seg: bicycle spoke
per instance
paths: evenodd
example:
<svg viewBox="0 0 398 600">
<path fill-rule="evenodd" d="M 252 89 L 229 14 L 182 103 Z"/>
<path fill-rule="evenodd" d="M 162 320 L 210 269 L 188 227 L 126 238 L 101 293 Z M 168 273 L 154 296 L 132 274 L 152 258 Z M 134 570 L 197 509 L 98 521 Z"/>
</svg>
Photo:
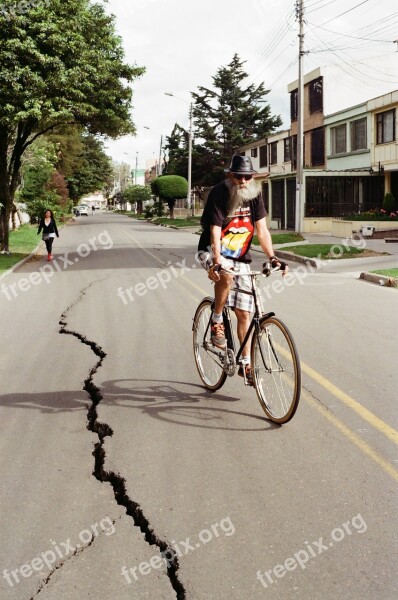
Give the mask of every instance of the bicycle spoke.
<svg viewBox="0 0 398 600">
<path fill-rule="evenodd" d="M 299 361 L 294 343 L 286 327 L 276 317 L 261 322 L 261 332 L 253 337 L 252 352 L 252 358 L 254 373 L 254 381 L 258 397 L 265 412 L 273 421 L 282 423 L 291 419 L 297 407 L 300 393 L 300 372 Z"/>
<path fill-rule="evenodd" d="M 203 382 L 208 389 L 215 390 L 220 388 L 225 381 L 226 375 L 224 371 L 223 365 L 225 353 L 219 350 L 211 343 L 211 331 L 209 324 L 212 312 L 212 303 L 211 299 L 206 299 L 199 305 L 194 319 L 193 334 L 193 343 L 195 359 L 199 374 Z"/>
</svg>

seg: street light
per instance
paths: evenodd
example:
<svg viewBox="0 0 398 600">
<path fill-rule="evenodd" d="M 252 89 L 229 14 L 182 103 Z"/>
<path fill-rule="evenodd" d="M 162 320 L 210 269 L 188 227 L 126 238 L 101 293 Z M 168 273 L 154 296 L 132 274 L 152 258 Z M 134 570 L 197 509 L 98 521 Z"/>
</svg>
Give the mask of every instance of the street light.
<svg viewBox="0 0 398 600">
<path fill-rule="evenodd" d="M 156 175 L 158 176 L 162 174 L 161 163 L 161 157 L 163 142 L 163 134 L 160 134 L 160 141 L 159 158 L 159 162 L 157 166 L 156 164 Z M 149 127 L 148 126 L 144 126 L 144 130 L 145 129 L 152 131 L 156 131 L 154 130 L 153 130 Z M 158 133 L 160 132 L 155 132 Z"/>
<path fill-rule="evenodd" d="M 138 152 L 137 150 L 136 155 L 135 167 L 134 178 L 134 183 L 136 186 L 137 182 L 137 177 L 138 161 Z"/>
<path fill-rule="evenodd" d="M 195 208 L 193 203 L 191 203 L 191 191 L 192 169 L 192 117 L 193 111 L 192 102 L 188 102 L 176 96 L 171 92 L 165 92 L 165 95 L 177 98 L 178 99 L 189 104 L 190 108 L 189 113 L 189 127 L 188 150 L 188 180 L 187 203 L 188 209 L 192 207 L 192 216 L 194 216 Z"/>
</svg>

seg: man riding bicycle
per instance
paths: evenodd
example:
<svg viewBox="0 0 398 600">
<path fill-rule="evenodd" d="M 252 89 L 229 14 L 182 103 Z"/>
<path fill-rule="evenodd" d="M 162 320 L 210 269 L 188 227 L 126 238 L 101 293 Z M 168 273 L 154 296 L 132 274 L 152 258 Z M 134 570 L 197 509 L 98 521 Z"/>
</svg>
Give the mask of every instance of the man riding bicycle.
<svg viewBox="0 0 398 600">
<path fill-rule="evenodd" d="M 237 317 L 237 332 L 240 343 L 242 343 L 250 325 L 250 314 L 253 310 L 253 297 L 238 290 L 251 291 L 250 277 L 246 275 L 250 270 L 251 255 L 249 251 L 255 229 L 262 249 L 269 258 L 273 267 L 280 267 L 281 263 L 274 255 L 272 240 L 265 221 L 266 212 L 261 194 L 253 178 L 255 171 L 252 166 L 251 158 L 247 156 L 233 155 L 229 169 L 224 169 L 227 174 L 226 180 L 214 186 L 209 195 L 202 217 L 203 231 L 199 241 L 198 249 L 202 264 L 208 272 L 208 278 L 215 283 L 215 300 L 211 331 L 211 340 L 214 346 L 224 350 L 226 343 L 222 312 L 226 303 L 233 309 Z M 237 373 L 245 378 L 251 385 L 253 381 L 250 364 L 250 343 L 247 342 L 242 352 L 241 365 Z M 220 270 L 221 266 L 240 274 L 236 278 Z M 234 279 L 237 290 L 229 291 Z M 287 265 L 282 274 L 287 274 Z"/>
</svg>

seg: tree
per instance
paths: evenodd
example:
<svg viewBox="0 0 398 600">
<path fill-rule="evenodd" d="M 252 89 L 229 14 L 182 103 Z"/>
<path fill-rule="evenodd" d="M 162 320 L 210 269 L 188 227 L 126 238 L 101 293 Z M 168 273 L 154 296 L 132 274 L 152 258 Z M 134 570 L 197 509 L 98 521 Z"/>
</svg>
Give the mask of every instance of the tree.
<svg viewBox="0 0 398 600">
<path fill-rule="evenodd" d="M 212 185 L 222 178 L 223 169 L 238 148 L 255 140 L 267 136 L 283 123 L 280 116 L 272 116 L 270 108 L 264 99 L 269 92 L 262 83 L 257 87 L 252 84 L 245 87 L 244 83 L 248 75 L 243 68 L 244 64 L 236 53 L 231 62 L 225 67 L 220 67 L 213 79 L 214 90 L 200 86 L 197 93 L 192 94 L 194 101 L 193 109 L 195 142 L 193 147 L 192 164 L 192 180 L 194 185 Z M 176 125 L 168 141 L 170 167 L 167 172 L 181 172 L 183 158 L 188 157 L 187 133 Z"/>
<path fill-rule="evenodd" d="M 170 218 L 174 220 L 174 207 L 176 199 L 186 198 L 188 191 L 188 181 L 183 177 L 175 175 L 164 175 L 156 178 L 151 184 L 152 192 L 158 197 L 161 204 L 165 201 L 167 202 L 170 212 Z"/>
<path fill-rule="evenodd" d="M 149 187 L 141 185 L 129 185 L 122 193 L 124 199 L 132 204 L 137 203 L 137 211 L 140 215 L 143 211 L 143 202 L 151 199 L 151 191 Z"/>
<path fill-rule="evenodd" d="M 105 188 L 108 181 L 113 178 L 113 169 L 111 160 L 106 154 L 104 150 L 103 142 L 90 134 L 83 134 L 80 136 L 81 142 L 81 150 L 76 159 L 75 165 L 71 165 L 71 173 L 66 178 L 72 200 L 76 202 L 79 198 L 85 195 Z"/>
<path fill-rule="evenodd" d="M 50 208 L 54 211 L 59 202 L 60 198 L 54 185 L 57 173 L 55 165 L 57 161 L 56 149 L 50 141 L 42 137 L 34 142 L 29 148 L 25 154 L 21 170 L 21 188 L 18 192 L 17 196 L 18 200 L 25 203 L 27 208 L 27 212 L 32 222 L 37 221 L 46 208 Z"/>
<path fill-rule="evenodd" d="M 126 64 L 120 39 L 115 32 L 114 17 L 106 14 L 102 4 L 88 0 L 38 0 L 30 5 L 29 11 L 15 10 L 15 0 L 3 0 L 0 15 L 0 160 L 0 239 L 2 249 L 8 251 L 8 238 L 9 218 L 19 181 L 22 156 L 35 139 L 58 126 L 68 124 L 78 124 L 92 134 L 99 134 L 115 137 L 135 131 L 131 116 L 132 89 L 128 85 L 144 72 L 143 68 Z"/>
</svg>

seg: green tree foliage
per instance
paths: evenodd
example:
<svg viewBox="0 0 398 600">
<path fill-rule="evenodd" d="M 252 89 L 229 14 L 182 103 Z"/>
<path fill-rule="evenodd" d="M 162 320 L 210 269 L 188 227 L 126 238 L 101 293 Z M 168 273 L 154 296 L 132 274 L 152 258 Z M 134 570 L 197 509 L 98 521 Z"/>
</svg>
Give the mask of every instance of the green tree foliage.
<svg viewBox="0 0 398 600">
<path fill-rule="evenodd" d="M 81 197 L 92 192 L 98 191 L 106 187 L 107 182 L 112 178 L 113 170 L 111 159 L 105 153 L 102 141 L 89 134 L 81 135 L 81 151 L 76 157 L 75 164 L 71 166 L 71 173 L 66 178 L 68 184 L 70 196 L 75 203 Z"/>
<path fill-rule="evenodd" d="M 112 137 L 135 132 L 131 116 L 132 82 L 143 73 L 144 69 L 126 64 L 120 39 L 115 32 L 114 17 L 107 15 L 102 4 L 88 0 L 36 0 L 27 11 L 15 11 L 15 0 L 2 0 L 2 8 L 0 12 L 0 73 L 0 239 L 2 248 L 8 250 L 8 229 L 9 217 L 18 185 L 22 157 L 27 148 L 36 138 L 55 127 L 65 124 L 78 124 L 92 134 L 102 134 Z"/>
<path fill-rule="evenodd" d="M 56 150 L 53 144 L 44 138 L 40 138 L 33 143 L 25 154 L 22 170 L 21 188 L 17 195 L 18 200 L 26 204 L 28 214 L 32 222 L 37 221 L 46 207 L 58 212 L 56 207 L 60 208 L 61 195 L 57 193 L 56 178 L 58 174 L 55 166 L 57 162 Z"/>
<path fill-rule="evenodd" d="M 269 92 L 264 86 L 244 85 L 247 75 L 243 67 L 244 63 L 236 53 L 231 61 L 226 67 L 220 67 L 213 79 L 213 89 L 200 86 L 197 93 L 193 93 L 194 142 L 192 158 L 192 180 L 194 185 L 212 185 L 222 177 L 224 167 L 229 164 L 230 158 L 241 146 L 268 135 L 275 131 L 282 123 L 281 117 L 272 115 L 271 110 L 265 99 Z M 177 125 L 167 140 L 169 155 L 168 173 L 187 174 L 188 132 Z"/>
<path fill-rule="evenodd" d="M 396 206 L 395 198 L 393 194 L 389 192 L 385 194 L 383 201 L 383 207 L 385 211 L 389 214 L 395 210 Z"/>
<path fill-rule="evenodd" d="M 137 203 L 137 211 L 140 215 L 143 210 L 143 202 L 151 199 L 151 191 L 149 187 L 141 185 L 130 185 L 121 193 L 125 201 L 129 202 L 132 204 Z"/>
<path fill-rule="evenodd" d="M 159 202 L 162 207 L 164 201 L 166 201 L 169 207 L 171 218 L 174 218 L 174 205 L 176 200 L 182 198 L 186 198 L 188 191 L 188 181 L 183 177 L 175 175 L 165 175 L 157 177 L 151 184 L 152 193 L 159 197 Z"/>
</svg>

